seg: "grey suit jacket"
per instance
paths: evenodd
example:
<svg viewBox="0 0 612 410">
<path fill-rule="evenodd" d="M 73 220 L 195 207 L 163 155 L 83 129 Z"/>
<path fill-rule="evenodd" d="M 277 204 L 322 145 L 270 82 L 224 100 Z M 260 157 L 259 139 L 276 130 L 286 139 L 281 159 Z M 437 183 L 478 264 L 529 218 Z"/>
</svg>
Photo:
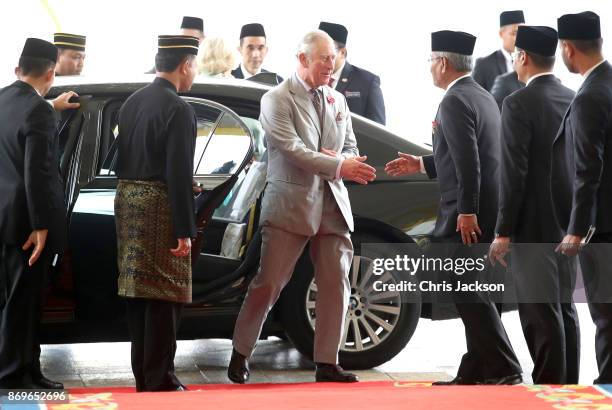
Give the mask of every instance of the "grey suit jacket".
<svg viewBox="0 0 612 410">
<path fill-rule="evenodd" d="M 349 108 L 343 95 L 327 86 L 323 86 L 325 111 L 323 128 L 319 123 L 319 119 L 309 94 L 294 74 L 293 76 L 265 94 L 261 101 L 260 121 L 265 131 L 268 150 L 268 161 L 267 184 L 263 200 L 260 221 L 264 224 L 302 235 L 311 236 L 318 232 L 322 217 L 324 184 L 328 184 L 350 231 L 354 228 L 351 208 L 348 193 L 341 179 L 335 178 L 340 159 L 331 157 L 320 153 L 321 147 L 333 150 L 347 157 L 359 155 L 352 127 Z"/>
</svg>

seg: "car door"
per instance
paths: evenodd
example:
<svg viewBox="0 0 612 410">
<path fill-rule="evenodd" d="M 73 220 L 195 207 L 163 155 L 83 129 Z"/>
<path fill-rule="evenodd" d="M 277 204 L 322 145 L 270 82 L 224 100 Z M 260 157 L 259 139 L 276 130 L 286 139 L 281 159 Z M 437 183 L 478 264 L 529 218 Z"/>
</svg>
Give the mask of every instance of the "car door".
<svg viewBox="0 0 612 410">
<path fill-rule="evenodd" d="M 114 170 L 117 156 L 115 138 L 121 138 L 117 127 L 118 115 L 123 99 L 108 100 L 101 110 L 98 143 L 92 155 L 98 155 L 94 168 L 95 176 L 80 189 L 74 205 L 70 230 L 70 246 L 72 250 L 72 259 L 76 300 L 76 311 L 78 319 L 110 319 L 120 317 L 122 308 L 117 296 L 116 237 L 114 215 L 114 202 L 117 180 Z M 207 214 L 211 208 L 210 214 L 220 204 L 240 173 L 251 160 L 253 148 L 251 133 L 248 128 L 233 111 L 222 105 L 204 99 L 184 97 L 194 108 L 198 124 L 194 162 L 194 180 L 202 185 L 203 191 L 196 199 L 196 209 L 198 213 L 198 229 L 200 242 L 208 219 Z"/>
</svg>

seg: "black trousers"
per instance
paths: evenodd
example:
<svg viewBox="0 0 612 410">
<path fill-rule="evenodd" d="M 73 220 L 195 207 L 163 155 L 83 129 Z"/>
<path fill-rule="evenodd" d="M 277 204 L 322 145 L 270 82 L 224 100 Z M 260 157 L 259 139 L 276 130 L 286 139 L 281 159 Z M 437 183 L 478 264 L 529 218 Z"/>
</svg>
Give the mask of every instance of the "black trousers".
<svg viewBox="0 0 612 410">
<path fill-rule="evenodd" d="M 575 261 L 554 251 L 557 244 L 530 244 L 517 244 L 512 253 L 512 268 L 516 290 L 520 321 L 523 331 L 534 365 L 532 376 L 533 382 L 537 384 L 577 384 L 579 376 L 580 348 L 580 332 L 578 316 L 572 298 L 576 275 Z"/>
<path fill-rule="evenodd" d="M 174 372 L 174 360 L 176 349 L 176 335 L 179 325 L 183 304 L 159 300 L 139 298 L 125 298 L 127 305 L 127 319 L 131 341 L 131 361 L 132 369 L 136 382 L 136 391 L 170 391 L 182 386 Z"/>
<path fill-rule="evenodd" d="M 478 382 L 522 373 L 522 369 L 516 356 L 501 320 L 501 316 L 496 305 L 487 293 L 472 291 L 453 291 L 452 296 L 465 329 L 467 351 L 462 357 L 457 376 L 471 381 Z M 486 255 L 487 246 L 482 244 L 471 248 L 457 243 L 445 243 L 448 248 L 443 252 L 455 258 L 465 258 L 476 259 Z M 474 273 L 465 273 L 459 276 L 452 272 L 449 277 L 454 290 L 457 286 L 457 282 L 468 283 L 473 283 L 487 274 L 488 268 L 484 272 Z"/>
<path fill-rule="evenodd" d="M 582 274 L 584 279 L 589 308 L 592 319 L 596 327 L 595 346 L 599 375 L 593 384 L 612 384 L 612 233 L 600 233 L 594 235 L 591 241 L 592 246 L 587 246 L 580 252 L 579 257 Z"/>
<path fill-rule="evenodd" d="M 40 376 L 40 364 L 39 360 L 40 350 L 38 334 L 40 325 L 42 292 L 50 260 L 49 253 L 45 250 L 33 266 L 29 267 L 28 262 L 32 249 L 24 252 L 20 246 L 0 243 L 0 388 L 11 388 L 30 387 L 34 381 Z"/>
</svg>

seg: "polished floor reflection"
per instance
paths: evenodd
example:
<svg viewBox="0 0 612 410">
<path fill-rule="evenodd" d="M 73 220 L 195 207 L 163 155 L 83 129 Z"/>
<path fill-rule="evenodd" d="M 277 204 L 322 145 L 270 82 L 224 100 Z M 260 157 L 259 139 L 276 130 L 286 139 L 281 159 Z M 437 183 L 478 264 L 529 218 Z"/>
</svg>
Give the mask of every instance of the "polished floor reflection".
<svg viewBox="0 0 612 410">
<path fill-rule="evenodd" d="M 437 322 L 421 320 L 414 336 L 405 349 L 392 360 L 375 369 L 357 372 L 362 380 L 396 380 L 427 381 L 451 378 L 456 372 L 460 357 L 465 348 L 462 323 L 457 320 Z M 95 343 L 97 344 L 43 345 L 42 361 L 43 371 L 49 378 L 64 382 L 66 387 L 89 386 L 134 386 L 130 365 L 130 343 Z M 230 383 L 226 376 L 226 370 L 231 352 L 231 341 L 215 339 L 212 340 L 179 341 L 175 363 L 179 379 L 186 384 Z M 251 383 L 310 382 L 314 380 L 314 365 L 298 353 L 288 342 L 275 338 L 260 342 L 251 362 Z M 594 356 L 594 330 L 586 304 L 578 304 L 582 330 L 581 384 L 591 384 L 597 373 Z M 532 363 L 523 338 L 517 312 L 504 313 L 504 323 L 523 368 L 525 382 L 531 382 Z"/>
</svg>

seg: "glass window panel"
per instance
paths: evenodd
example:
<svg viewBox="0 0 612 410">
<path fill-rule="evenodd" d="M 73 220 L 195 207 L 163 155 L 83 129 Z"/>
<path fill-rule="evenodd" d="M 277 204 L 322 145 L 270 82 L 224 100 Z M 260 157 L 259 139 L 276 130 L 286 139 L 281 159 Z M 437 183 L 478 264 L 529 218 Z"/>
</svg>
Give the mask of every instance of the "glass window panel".
<svg viewBox="0 0 612 410">
<path fill-rule="evenodd" d="M 198 167 L 203 154 L 210 141 L 212 131 L 222 113 L 219 109 L 201 104 L 193 104 L 197 119 L 197 134 L 194 158 L 194 173 Z"/>
<path fill-rule="evenodd" d="M 202 159 L 198 165 L 196 175 L 225 174 L 232 174 L 246 156 L 250 147 L 251 139 L 248 130 L 244 128 L 237 119 L 230 115 L 224 114 L 216 128 L 213 135 L 209 140 Z"/>
</svg>

